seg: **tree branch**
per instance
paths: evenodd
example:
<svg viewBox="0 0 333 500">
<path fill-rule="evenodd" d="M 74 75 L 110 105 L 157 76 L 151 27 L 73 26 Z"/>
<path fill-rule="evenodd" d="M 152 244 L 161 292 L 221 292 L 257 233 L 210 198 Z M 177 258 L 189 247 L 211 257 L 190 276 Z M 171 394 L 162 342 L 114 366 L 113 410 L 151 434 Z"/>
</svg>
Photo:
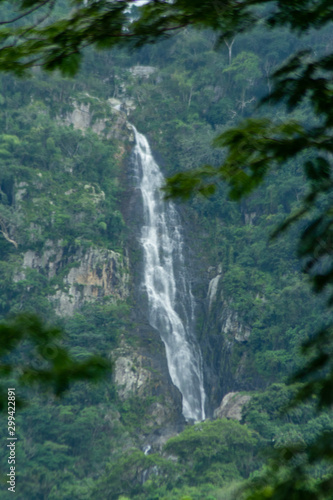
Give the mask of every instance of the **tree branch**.
<svg viewBox="0 0 333 500">
<path fill-rule="evenodd" d="M 45 1 L 38 5 L 34 7 L 20 15 L 15 18 L 11 19 L 12 20 L 4 21 L 0 22 L 0 25 L 10 24 L 15 22 L 29 15 L 35 11 L 41 8 L 47 4 L 48 3 L 53 3 L 53 0 L 45 0 Z"/>
</svg>

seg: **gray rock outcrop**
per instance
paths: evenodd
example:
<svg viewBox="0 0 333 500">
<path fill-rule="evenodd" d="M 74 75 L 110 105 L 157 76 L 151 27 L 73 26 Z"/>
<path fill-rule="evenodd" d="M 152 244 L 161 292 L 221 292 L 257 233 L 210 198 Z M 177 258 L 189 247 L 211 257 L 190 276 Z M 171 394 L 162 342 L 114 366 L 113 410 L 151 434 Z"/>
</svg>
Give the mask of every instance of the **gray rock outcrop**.
<svg viewBox="0 0 333 500">
<path fill-rule="evenodd" d="M 241 392 L 231 392 L 225 395 L 220 405 L 214 412 L 214 418 L 227 418 L 236 420 L 241 422 L 242 416 L 242 410 L 245 405 L 250 401 L 251 397 L 250 395 L 239 393 Z"/>
</svg>

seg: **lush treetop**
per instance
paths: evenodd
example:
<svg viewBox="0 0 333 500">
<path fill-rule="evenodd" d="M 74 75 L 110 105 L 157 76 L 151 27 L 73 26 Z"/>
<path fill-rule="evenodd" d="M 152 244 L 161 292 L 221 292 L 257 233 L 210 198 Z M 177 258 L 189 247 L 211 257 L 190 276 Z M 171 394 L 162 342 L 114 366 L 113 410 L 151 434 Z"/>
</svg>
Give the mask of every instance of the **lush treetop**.
<svg viewBox="0 0 333 500">
<path fill-rule="evenodd" d="M 73 75 L 78 69 L 84 48 L 91 45 L 99 49 L 107 49 L 117 46 L 139 47 L 170 35 L 187 26 L 216 31 L 219 41 L 259 25 L 271 30 L 282 25 L 300 34 L 329 25 L 333 18 L 333 6 L 331 0 L 238 0 L 197 0 L 151 1 L 137 9 L 134 1 L 114 0 L 23 0 L 14 2 L 0 1 L 0 70 L 22 75 L 32 66 L 41 66 L 48 71 L 58 69 L 64 74 Z M 169 181 L 168 191 L 172 195 L 189 196 L 196 192 L 211 194 L 217 181 L 228 181 L 232 198 L 238 199 L 248 194 L 263 181 L 269 169 L 301 156 L 308 187 L 301 209 L 292 215 L 283 227 L 306 214 L 309 222 L 300 238 L 299 253 L 305 262 L 304 270 L 309 274 L 317 291 L 331 290 L 333 282 L 332 243 L 332 210 L 333 178 L 330 162 L 333 149 L 332 127 L 333 123 L 333 54 L 329 47 L 320 53 L 315 53 L 310 49 L 294 54 L 274 75 L 274 85 L 269 96 L 261 102 L 265 106 L 281 102 L 291 111 L 306 102 L 312 118 L 306 122 L 290 120 L 282 124 L 269 120 L 250 119 L 219 136 L 215 142 L 216 146 L 225 148 L 227 153 L 225 162 L 218 168 L 204 167 L 193 173 L 180 174 Z M 308 469 L 314 462 L 333 457 L 333 434 L 330 430 L 305 451 L 301 448 L 286 446 L 279 455 L 278 463 L 283 465 L 270 487 L 263 483 L 256 492 L 250 494 L 250 498 L 299 499 L 331 498 L 332 475 L 319 478 L 315 486 L 309 482 Z M 296 378 L 304 383 L 298 397 L 313 397 L 320 406 L 331 406 L 333 402 L 333 340 L 332 329 L 326 328 L 313 337 L 305 347 L 310 356 L 308 363 Z M 239 56 L 228 68 L 228 72 L 237 71 L 244 62 Z M 254 73 L 257 65 L 254 59 L 251 63 Z M 333 305 L 333 292 L 328 303 Z"/>
<path fill-rule="evenodd" d="M 304 32 L 311 28 L 319 28 L 332 21 L 332 3 L 326 0 L 289 2 L 285 1 L 275 2 L 271 0 L 212 0 L 204 2 L 196 0 L 187 1 L 181 0 L 168 1 L 156 0 L 137 6 L 135 0 L 26 0 L 10 2 L 0 0 L 0 38 L 1 42 L 0 55 L 0 69 L 21 74 L 33 65 L 41 65 L 48 70 L 60 69 L 64 74 L 72 75 L 77 71 L 84 48 L 89 45 L 102 49 L 123 45 L 133 48 L 149 43 L 153 43 L 159 38 L 168 36 L 179 29 L 190 25 L 200 29 L 207 28 L 217 31 L 220 41 L 234 33 L 249 29 L 259 22 L 268 26 L 285 25 L 299 32 Z"/>
</svg>

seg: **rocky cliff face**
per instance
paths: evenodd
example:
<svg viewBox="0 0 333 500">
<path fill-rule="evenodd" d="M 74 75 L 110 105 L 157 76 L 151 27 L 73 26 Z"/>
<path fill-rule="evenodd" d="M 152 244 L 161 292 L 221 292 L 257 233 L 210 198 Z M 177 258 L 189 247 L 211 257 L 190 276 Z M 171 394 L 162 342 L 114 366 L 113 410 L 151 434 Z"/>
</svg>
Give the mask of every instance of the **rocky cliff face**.
<svg viewBox="0 0 333 500">
<path fill-rule="evenodd" d="M 151 442 L 164 442 L 164 437 L 171 432 L 175 433 L 185 422 L 182 416 L 182 407 L 181 394 L 171 381 L 166 360 L 165 348 L 156 331 L 146 322 L 143 316 L 140 320 L 136 314 L 136 327 L 128 334 L 137 341 L 135 346 L 129 344 L 127 334 L 122 338 L 120 347 L 113 354 L 115 362 L 114 379 L 117 384 L 119 397 L 123 401 L 135 395 L 146 401 L 147 420 L 143 423 L 148 437 L 142 436 L 144 440 Z"/>
<path fill-rule="evenodd" d="M 119 398 L 124 401 L 134 396 L 147 399 L 150 417 L 148 425 L 151 429 L 165 428 L 174 429 L 183 424 L 180 392 L 173 386 L 168 372 L 164 346 L 155 330 L 147 322 L 147 300 L 141 289 L 142 277 L 142 253 L 138 241 L 142 218 L 141 201 L 132 181 L 130 154 L 133 143 L 132 129 L 127 120 L 127 111 L 134 105 L 132 101 L 111 99 L 103 103 L 87 95 L 84 101 L 73 100 L 71 110 L 57 120 L 63 124 L 87 135 L 91 130 L 104 138 L 117 140 L 117 159 L 123 162 L 124 172 L 121 176 L 124 190 L 121 200 L 121 211 L 126 221 L 128 238 L 122 248 L 110 248 L 106 240 L 85 242 L 79 234 L 74 241 L 68 241 L 51 228 L 65 215 L 57 213 L 57 205 L 61 203 L 77 207 L 71 221 L 75 225 L 100 224 L 102 233 L 106 224 L 97 222 L 103 219 L 103 205 L 108 201 L 102 187 L 95 183 L 76 180 L 71 169 L 67 171 L 66 186 L 50 185 L 50 179 L 45 173 L 37 172 L 32 180 L 16 182 L 13 195 L 16 213 L 27 233 L 21 257 L 21 263 L 14 275 L 15 283 L 24 283 L 30 270 L 43 277 L 48 285 L 48 299 L 59 316 L 70 318 L 86 304 L 120 303 L 130 300 L 133 327 L 122 336 L 121 345 L 113 354 L 115 364 L 114 379 L 118 387 Z M 244 388 L 242 382 L 243 357 L 235 364 L 232 360 L 236 345 L 245 345 L 251 332 L 242 322 L 223 292 L 223 268 L 219 265 L 208 269 L 207 273 L 200 272 L 201 288 L 205 292 L 198 311 L 203 317 L 203 328 L 201 335 L 206 390 L 209 402 L 209 415 L 218 407 L 225 394 Z M 27 217 L 32 205 L 35 212 L 40 210 L 41 217 Z M 49 199 L 41 196 L 48 189 L 50 193 Z M 48 238 L 43 237 L 47 227 Z M 192 246 L 188 236 L 187 245 Z M 192 261 L 189 253 L 187 260 Z"/>
<path fill-rule="evenodd" d="M 214 418 L 226 418 L 233 419 L 238 421 L 242 421 L 242 413 L 243 407 L 251 400 L 251 396 L 246 394 L 242 394 L 238 392 L 231 392 L 225 395 L 220 405 L 214 412 Z"/>
<path fill-rule="evenodd" d="M 208 413 L 212 416 L 215 409 L 218 408 L 224 396 L 235 391 L 251 389 L 243 383 L 243 372 L 246 360 L 246 345 L 252 330 L 240 320 L 237 313 L 233 308 L 232 300 L 226 297 L 223 288 L 223 273 L 222 264 L 215 267 L 211 266 L 201 277 L 202 283 L 201 288 L 205 294 L 201 301 L 201 314 L 203 318 L 203 325 L 201 335 L 201 343 L 205 367 L 204 371 L 209 405 Z M 240 347 L 242 352 L 239 357 Z"/>
<path fill-rule="evenodd" d="M 164 400 L 163 404 L 151 409 L 152 421 L 157 425 L 165 425 L 169 421 L 181 423 L 181 399 L 178 390 L 172 385 L 166 363 L 164 347 L 157 333 L 147 323 L 147 304 L 145 296 L 140 290 L 142 279 L 142 253 L 138 242 L 142 216 L 141 200 L 133 184 L 131 163 L 129 160 L 125 179 L 126 189 L 123 199 L 122 211 L 129 227 L 128 249 L 129 259 L 124 265 L 128 270 L 133 287 L 130 293 L 135 296 L 136 304 L 133 309 L 133 315 L 139 326 L 136 333 L 140 346 L 134 349 L 123 340 L 122 347 L 116 352 L 115 379 L 119 388 L 119 395 L 123 400 L 133 394 L 140 396 L 159 396 Z M 203 277 L 202 288 L 206 290 L 206 296 L 203 302 L 204 330 L 202 337 L 202 347 L 205 369 L 205 381 L 208 398 L 208 414 L 212 415 L 214 409 L 218 408 L 224 396 L 234 391 L 247 389 L 242 382 L 242 374 L 246 359 L 246 347 L 240 359 L 235 363 L 233 356 L 238 345 L 245 347 L 251 333 L 250 328 L 244 324 L 232 306 L 232 302 L 223 292 L 223 266 L 210 267 Z M 118 258 L 109 256 L 114 263 L 98 275 L 95 263 L 102 258 L 90 254 L 80 258 L 80 267 L 71 269 L 65 280 L 70 292 L 70 301 L 62 290 L 57 291 L 55 299 L 59 312 L 66 315 L 80 306 L 84 300 L 93 300 L 97 297 L 106 295 L 105 289 L 118 298 L 124 298 L 129 295 L 126 286 L 129 278 Z M 64 118 L 67 124 L 83 131 L 90 127 L 97 133 L 124 139 L 124 135 L 133 144 L 132 130 L 125 117 L 135 104 L 129 100 L 109 99 L 110 118 L 95 118 L 92 104 L 73 103 L 74 110 Z M 115 278 L 112 285 L 106 285 L 105 275 Z M 155 345 L 155 351 L 148 347 L 148 343 Z M 140 72 L 134 67 L 133 74 L 137 76 Z"/>
<path fill-rule="evenodd" d="M 61 276 L 61 285 L 55 285 L 54 294 L 48 297 L 54 306 L 57 313 L 61 316 L 70 316 L 87 302 L 93 302 L 97 300 L 107 299 L 113 302 L 126 299 L 129 295 L 129 282 L 128 259 L 120 254 L 111 250 L 91 247 L 87 249 L 81 248 L 64 247 L 62 240 L 55 241 L 47 240 L 42 251 L 27 250 L 23 255 L 22 270 L 14 276 L 16 281 L 25 280 L 26 269 L 33 269 L 51 279 Z"/>
<path fill-rule="evenodd" d="M 30 290 L 30 275 L 42 278 L 47 290 L 47 299 L 59 317 L 68 319 L 80 311 L 87 304 L 98 305 L 131 302 L 131 323 L 122 334 L 119 347 L 113 350 L 114 370 L 113 379 L 117 386 L 119 399 L 124 402 L 137 397 L 145 401 L 147 420 L 144 424 L 145 430 L 140 439 L 159 446 L 184 423 L 181 412 L 182 406 L 180 393 L 172 384 L 168 371 L 164 346 L 157 333 L 147 322 L 142 296 L 139 292 L 141 267 L 139 246 L 135 236 L 141 223 L 138 199 L 131 183 L 126 181 L 128 175 L 121 174 L 127 189 L 122 199 L 125 219 L 131 233 L 122 248 L 110 249 L 110 240 L 105 239 L 106 223 L 97 221 L 104 220 L 104 206 L 108 201 L 101 185 L 77 180 L 72 169 L 67 169 L 64 176 L 67 185 L 59 185 L 43 172 L 39 172 L 29 181 L 16 182 L 14 189 L 15 211 L 21 221 L 21 226 L 27 228 L 25 240 L 19 241 L 20 262 L 14 274 L 14 281 Z M 131 103 L 112 100 L 96 103 L 104 108 L 104 116 L 98 115 L 93 99 L 88 95 L 90 102 L 72 101 L 72 110 L 57 120 L 61 124 L 82 132 L 84 137 L 92 131 L 104 138 L 117 141 L 117 154 L 125 169 L 129 162 L 125 157 L 132 148 L 133 138 L 132 129 L 127 120 L 126 112 Z M 87 224 L 95 226 L 103 238 L 96 241 L 88 234 L 89 240 L 79 230 L 85 231 Z M 68 221 L 78 231 L 75 238 L 67 239 L 68 229 L 61 218 Z M 65 211 L 66 206 L 76 207 L 73 213 Z M 133 207 L 134 216 L 125 207 Z M 60 222 L 61 230 L 53 229 Z"/>
<path fill-rule="evenodd" d="M 28 182 L 16 182 L 13 195 L 15 212 L 21 227 L 27 228 L 23 245 L 26 249 L 22 255 L 22 264 L 14 276 L 14 281 L 19 282 L 26 279 L 28 269 L 34 270 L 49 281 L 51 292 L 48 297 L 59 316 L 69 316 L 80 309 L 85 303 L 106 300 L 113 302 L 126 300 L 130 292 L 129 262 L 125 255 L 126 249 L 115 251 L 93 241 L 88 234 L 90 241 L 81 233 L 86 225 L 96 225 L 99 218 L 103 217 L 103 206 L 106 201 L 104 192 L 99 185 L 77 180 L 71 169 L 67 171 L 64 164 L 66 187 L 57 185 L 56 179 L 44 172 L 39 172 Z M 113 137 L 121 138 L 123 142 L 118 149 L 121 156 L 125 151 L 125 145 L 131 139 L 126 120 L 122 114 L 115 111 L 108 105 L 108 117 L 93 122 L 94 113 L 90 111 L 90 104 L 73 102 L 73 111 L 65 116 L 62 122 L 84 132 L 91 128 L 100 136 L 109 138 Z M 77 238 L 67 242 L 69 228 L 65 224 L 66 218 L 73 229 L 77 228 Z M 61 228 L 58 232 L 55 227 Z"/>
<path fill-rule="evenodd" d="M 99 99 L 90 96 L 86 94 L 87 99 L 91 101 L 86 103 L 73 100 L 72 104 L 73 110 L 62 117 L 58 117 L 60 121 L 69 126 L 73 126 L 74 129 L 83 131 L 90 129 L 96 133 L 105 136 L 107 139 L 114 138 L 124 142 L 129 140 L 133 142 L 134 138 L 132 129 L 127 120 L 126 115 L 127 108 L 134 104 L 128 100 L 122 101 L 111 98 L 102 103 Z M 94 99 L 105 111 L 105 117 L 99 117 L 99 113 L 93 110 Z"/>
</svg>

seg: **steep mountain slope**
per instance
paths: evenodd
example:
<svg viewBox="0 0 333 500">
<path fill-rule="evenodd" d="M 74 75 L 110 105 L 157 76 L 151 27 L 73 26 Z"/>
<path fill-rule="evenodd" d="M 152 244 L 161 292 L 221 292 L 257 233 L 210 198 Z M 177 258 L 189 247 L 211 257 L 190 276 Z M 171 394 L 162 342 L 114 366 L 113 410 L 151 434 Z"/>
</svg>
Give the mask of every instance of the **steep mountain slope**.
<svg viewBox="0 0 333 500">
<path fill-rule="evenodd" d="M 310 294 L 295 255 L 295 232 L 269 243 L 268 234 L 295 208 L 304 189 L 300 164 L 287 165 L 283 171 L 274 172 L 261 189 L 239 206 L 229 200 L 224 185 L 209 199 L 198 196 L 177 208 L 184 232 L 184 254 L 195 303 L 195 333 L 202 352 L 208 416 L 216 415 L 242 419 L 242 423 L 220 420 L 187 427 L 181 412 L 181 395 L 170 380 L 164 346 L 156 330 L 149 323 L 147 297 L 142 289 L 143 257 L 139 234 L 143 223 L 142 203 L 133 179 L 132 151 L 135 142 L 129 121 L 148 136 L 155 158 L 165 175 L 205 163 L 218 164 L 224 153 L 210 146 L 215 134 L 244 116 L 250 115 L 257 100 L 269 86 L 268 70 L 288 55 L 291 44 L 301 43 L 289 36 L 279 46 L 273 35 L 263 42 L 261 32 L 235 40 L 230 60 L 227 48 L 215 52 L 213 34 L 188 30 L 177 37 L 130 56 L 122 52 L 99 54 L 88 52 L 82 73 L 74 80 L 46 76 L 36 70 L 32 79 L 23 82 L 8 76 L 1 76 L 0 194 L 1 254 L 0 312 L 2 317 L 24 310 L 37 311 L 42 317 L 66 327 L 68 344 L 79 359 L 94 351 L 111 355 L 115 362 L 113 378 L 94 388 L 80 382 L 59 402 L 28 390 L 25 394 L 31 405 L 16 420 L 20 435 L 20 484 L 17 499 L 86 499 L 98 494 L 114 500 L 125 494 L 137 499 L 179 498 L 188 493 L 194 498 L 224 498 L 218 489 L 233 481 L 241 481 L 262 464 L 258 451 L 263 445 L 299 433 L 305 441 L 315 429 L 331 425 L 329 420 L 316 422 L 311 404 L 305 412 L 277 423 L 277 408 L 290 392 L 283 383 L 300 361 L 300 344 L 324 321 L 320 304 Z M 170 440 L 161 453 L 164 442 L 186 427 L 185 432 Z M 284 118 L 283 109 L 272 111 Z"/>
</svg>

